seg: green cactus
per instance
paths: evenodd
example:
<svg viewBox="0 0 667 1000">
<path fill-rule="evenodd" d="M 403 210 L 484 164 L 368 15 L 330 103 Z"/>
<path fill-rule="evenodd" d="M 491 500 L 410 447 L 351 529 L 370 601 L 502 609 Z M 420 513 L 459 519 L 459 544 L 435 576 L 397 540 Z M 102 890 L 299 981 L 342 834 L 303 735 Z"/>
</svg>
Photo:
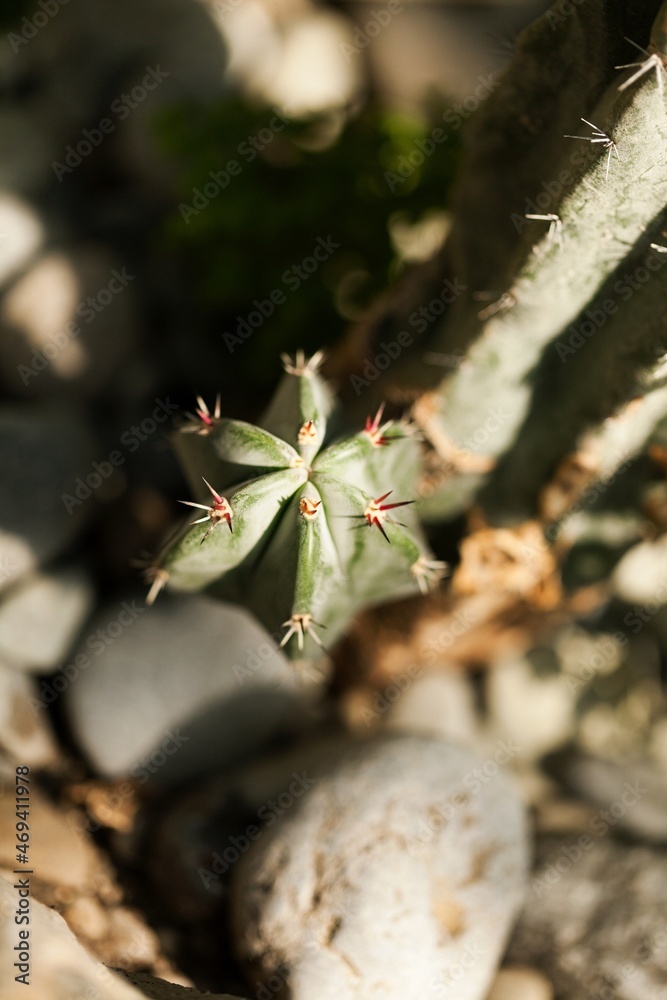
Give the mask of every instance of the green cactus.
<svg viewBox="0 0 667 1000">
<path fill-rule="evenodd" d="M 382 407 L 357 435 L 329 442 L 334 406 L 330 392 L 318 372 L 321 353 L 308 360 L 300 353 L 294 360 L 284 357 L 286 373 L 259 427 L 221 417 L 219 398 L 212 413 L 200 398 L 196 415 L 175 434 L 175 447 L 197 500 L 183 502 L 204 514 L 183 527 L 151 568 L 150 602 L 165 584 L 182 591 L 201 591 L 246 605 L 275 636 L 290 655 L 299 656 L 325 646 L 320 629 L 326 629 L 327 645 L 336 639 L 361 606 L 422 591 L 443 574 L 444 564 L 433 559 L 422 536 L 412 507 L 414 487 L 420 472 L 419 443 L 409 423 L 382 420 Z M 392 515 L 401 507 L 401 522 Z"/>
<path fill-rule="evenodd" d="M 431 393 L 418 418 L 422 428 L 444 461 L 444 475 L 421 512 L 423 518 L 442 519 L 462 512 L 476 499 L 492 521 L 517 521 L 536 512 L 544 485 L 563 458 L 578 449 L 580 440 L 631 402 L 647 399 L 665 380 L 661 364 L 667 345 L 665 302 L 667 291 L 667 121 L 664 81 L 667 64 L 667 5 L 641 0 L 630 5 L 604 0 L 565 5 L 560 0 L 520 36 L 513 62 L 469 129 L 467 157 L 454 203 L 452 231 L 442 258 L 465 290 L 399 374 L 402 385 L 435 383 L 439 369 L 423 364 L 425 347 L 436 357 L 466 357 Z M 637 65 L 629 65 L 636 48 L 645 46 Z M 380 379 L 374 389 L 388 395 L 390 390 Z M 481 295 L 491 296 L 492 305 L 480 306 Z M 634 452 L 644 443 L 637 434 Z M 618 465 L 629 457 L 622 449 Z"/>
</svg>

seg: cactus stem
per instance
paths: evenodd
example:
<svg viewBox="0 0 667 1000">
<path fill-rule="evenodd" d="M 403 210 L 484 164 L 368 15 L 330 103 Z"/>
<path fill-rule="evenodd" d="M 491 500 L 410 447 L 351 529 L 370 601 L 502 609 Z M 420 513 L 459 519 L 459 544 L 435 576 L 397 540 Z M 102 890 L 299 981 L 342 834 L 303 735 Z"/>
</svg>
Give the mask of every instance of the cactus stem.
<svg viewBox="0 0 667 1000">
<path fill-rule="evenodd" d="M 644 61 L 619 65 L 613 68 L 617 69 L 638 68 L 636 72 L 627 80 L 619 86 L 618 90 L 623 91 L 639 79 L 645 74 L 655 68 L 658 87 L 661 99 L 664 95 L 664 84 L 663 75 L 666 71 L 664 59 L 656 52 L 650 52 L 630 39 L 626 37 L 627 41 L 647 57 Z"/>
<path fill-rule="evenodd" d="M 225 498 L 217 493 L 207 481 L 202 479 L 212 494 L 214 501 L 213 505 L 206 505 L 190 501 L 179 501 L 184 504 L 207 511 L 205 516 L 194 521 L 190 524 L 197 524 L 210 520 L 211 524 L 201 540 L 200 544 L 202 544 L 217 525 L 224 521 L 228 524 L 229 530 L 233 533 L 232 521 L 233 513 L 231 506 Z"/>
<path fill-rule="evenodd" d="M 302 516 L 307 520 L 313 520 L 317 517 L 322 501 L 315 501 L 306 497 L 302 497 L 299 502 L 299 509 Z"/>
<path fill-rule="evenodd" d="M 200 435 L 207 435 L 214 429 L 221 416 L 221 395 L 217 394 L 214 408 L 212 414 L 202 396 L 196 396 L 197 408 L 194 415 L 187 412 L 186 416 L 188 423 L 182 428 L 185 432 L 196 433 Z"/>
<path fill-rule="evenodd" d="M 414 564 L 410 567 L 410 571 L 417 583 L 422 594 L 426 595 L 429 591 L 448 571 L 449 567 L 448 563 L 441 561 L 428 559 L 426 555 L 421 555 Z"/>
<path fill-rule="evenodd" d="M 396 502 L 388 504 L 382 502 L 390 495 L 392 491 L 388 492 L 370 503 L 369 504 L 361 517 L 365 518 L 368 526 L 376 526 L 388 542 L 390 541 L 383 527 L 384 523 L 400 524 L 389 517 L 387 512 L 398 507 L 417 502 L 413 500 Z"/>
<path fill-rule="evenodd" d="M 582 117 L 581 120 L 586 124 L 590 126 L 594 134 L 590 137 L 585 137 L 566 134 L 564 137 L 579 139 L 593 143 L 603 143 L 603 149 L 608 150 L 605 178 L 606 182 L 608 179 L 612 150 L 620 161 L 620 155 L 618 151 L 617 145 L 611 137 L 591 122 Z"/>
<path fill-rule="evenodd" d="M 383 401 L 376 414 L 375 418 L 367 417 L 364 430 L 374 447 L 386 446 L 391 443 L 391 439 L 384 436 L 384 433 L 393 421 L 388 421 L 381 425 L 382 417 L 385 405 Z"/>
<path fill-rule="evenodd" d="M 304 423 L 299 430 L 297 440 L 298 444 L 302 446 L 307 445 L 313 445 L 317 443 L 318 437 L 314 421 L 310 419 Z"/>
<path fill-rule="evenodd" d="M 325 351 L 317 351 L 310 359 L 306 359 L 305 352 L 300 349 L 296 351 L 294 359 L 289 355 L 285 353 L 281 354 L 281 359 L 285 371 L 290 375 L 312 377 L 317 373 L 325 357 Z"/>
<path fill-rule="evenodd" d="M 315 643 L 323 650 L 326 651 L 325 646 L 315 632 L 313 628 L 314 625 L 320 628 L 326 628 L 326 626 L 314 621 L 313 616 L 308 613 L 302 614 L 293 614 L 290 619 L 282 623 L 282 627 L 289 629 L 279 644 L 279 648 L 283 648 L 294 634 L 296 636 L 299 651 L 303 653 L 304 645 L 304 638 L 306 634 L 310 635 Z"/>
</svg>

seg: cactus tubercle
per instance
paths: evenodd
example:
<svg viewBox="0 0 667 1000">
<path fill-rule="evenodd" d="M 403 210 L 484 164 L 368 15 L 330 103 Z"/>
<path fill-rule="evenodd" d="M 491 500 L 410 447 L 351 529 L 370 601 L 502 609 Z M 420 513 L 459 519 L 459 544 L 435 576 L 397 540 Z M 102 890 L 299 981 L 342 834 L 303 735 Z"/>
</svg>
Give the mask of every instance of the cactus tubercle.
<svg viewBox="0 0 667 1000">
<path fill-rule="evenodd" d="M 191 501 L 179 501 L 186 505 L 207 511 L 206 515 L 190 523 L 197 524 L 210 520 L 211 524 L 201 540 L 200 544 L 202 544 L 214 529 L 225 520 L 231 533 L 233 533 L 232 519 L 233 515 L 232 507 L 225 497 L 221 495 L 202 477 L 204 482 L 211 493 L 214 502 L 210 505 L 206 505 Z"/>
<path fill-rule="evenodd" d="M 389 517 L 388 511 L 396 508 L 414 503 L 413 500 L 395 502 L 387 504 L 382 502 L 393 492 L 391 490 L 374 500 L 370 502 L 361 516 L 365 518 L 368 526 L 376 526 L 388 542 L 391 542 L 383 527 L 384 523 L 401 524 Z"/>
</svg>

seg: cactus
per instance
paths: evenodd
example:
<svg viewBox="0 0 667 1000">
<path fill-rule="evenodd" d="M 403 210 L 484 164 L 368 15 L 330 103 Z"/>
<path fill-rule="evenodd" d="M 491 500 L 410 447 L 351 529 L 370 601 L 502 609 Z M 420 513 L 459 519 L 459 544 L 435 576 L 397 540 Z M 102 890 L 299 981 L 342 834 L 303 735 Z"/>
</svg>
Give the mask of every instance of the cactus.
<svg viewBox="0 0 667 1000">
<path fill-rule="evenodd" d="M 664 80 L 667 64 L 667 3 L 590 0 L 563 11 L 560 0 L 520 37 L 513 62 L 469 131 L 467 161 L 454 204 L 452 230 L 442 253 L 407 290 L 376 322 L 380 336 L 423 300 L 426 286 L 443 280 L 442 265 L 463 289 L 439 324 L 416 340 L 416 350 L 367 388 L 363 401 L 366 412 L 392 391 L 386 383 L 429 390 L 417 401 L 413 417 L 432 446 L 430 479 L 419 482 L 418 444 L 410 424 L 382 424 L 382 410 L 354 437 L 331 443 L 336 421 L 332 401 L 316 370 L 318 358 L 293 362 L 264 420 L 255 429 L 199 407 L 196 430 L 178 434 L 177 448 L 193 489 L 199 523 L 187 527 L 154 568 L 153 594 L 164 582 L 245 603 L 272 630 L 283 624 L 282 642 L 296 655 L 324 641 L 316 623 L 328 628 L 327 643 L 336 638 L 359 607 L 428 586 L 444 569 L 425 548 L 410 501 L 420 498 L 420 517 L 436 520 L 456 515 L 478 500 L 488 521 L 517 521 L 539 514 L 547 523 L 567 512 L 571 497 L 556 504 L 550 478 L 584 449 L 588 480 L 613 477 L 638 453 L 665 414 L 664 367 L 667 327 L 664 308 L 667 285 L 667 123 Z M 465 359 L 438 385 L 436 369 L 424 364 L 425 351 Z M 496 297 L 489 307 L 479 307 L 482 292 Z"/>
<path fill-rule="evenodd" d="M 444 573 L 444 564 L 433 559 L 420 532 L 412 504 L 414 488 L 420 469 L 419 443 L 409 422 L 383 421 L 382 407 L 356 435 L 330 441 L 336 417 L 332 396 L 318 372 L 321 353 L 307 360 L 301 353 L 294 360 L 284 357 L 285 375 L 266 414 L 258 426 L 222 417 L 219 398 L 212 412 L 200 398 L 195 416 L 175 434 L 175 447 L 197 500 L 182 501 L 201 515 L 183 527 L 151 568 L 151 601 L 165 584 L 178 590 L 201 591 L 246 605 L 292 656 L 317 653 L 317 649 L 334 642 L 359 608 L 365 605 L 425 590 Z"/>
<path fill-rule="evenodd" d="M 633 401 L 646 400 L 665 377 L 659 366 L 667 346 L 664 300 L 667 295 L 667 121 L 664 81 L 667 64 L 667 6 L 644 0 L 631 5 L 601 0 L 566 5 L 560 0 L 520 36 L 513 61 L 468 133 L 467 159 L 455 201 L 451 234 L 442 256 L 451 276 L 466 287 L 436 330 L 418 344 L 418 351 L 399 376 L 404 385 L 430 381 L 429 392 L 418 404 L 416 418 L 441 458 L 440 479 L 421 511 L 424 518 L 452 517 L 479 499 L 488 519 L 496 521 L 519 520 L 538 511 L 543 487 L 562 460 L 578 449 L 583 438 Z M 438 369 L 423 363 L 425 348 L 434 356 L 465 356 L 465 360 L 437 386 Z M 391 390 L 379 379 L 376 387 L 386 397 Z M 491 296 L 491 305 L 481 306 L 481 295 Z"/>
</svg>

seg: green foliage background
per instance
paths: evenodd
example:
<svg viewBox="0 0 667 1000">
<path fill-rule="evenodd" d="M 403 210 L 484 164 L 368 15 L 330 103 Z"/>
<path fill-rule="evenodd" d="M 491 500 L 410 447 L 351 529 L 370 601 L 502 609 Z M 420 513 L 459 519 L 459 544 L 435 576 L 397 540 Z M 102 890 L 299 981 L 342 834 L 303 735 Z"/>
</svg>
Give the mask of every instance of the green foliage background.
<svg viewBox="0 0 667 1000">
<path fill-rule="evenodd" d="M 175 107 L 160 120 L 160 135 L 166 151 L 179 164 L 178 197 L 181 205 L 191 206 L 195 189 L 202 189 L 213 172 L 224 170 L 230 159 L 241 163 L 242 170 L 199 214 L 173 212 L 161 237 L 179 254 L 195 289 L 194 300 L 215 319 L 217 338 L 236 331 L 238 320 L 251 310 L 253 299 L 267 299 L 274 288 L 283 291 L 287 298 L 249 339 L 234 350 L 234 374 L 264 387 L 274 383 L 278 353 L 302 347 L 309 354 L 336 341 L 346 327 L 393 280 L 403 264 L 390 236 L 390 222 L 399 214 L 412 224 L 432 210 L 443 208 L 457 168 L 461 144 L 460 133 L 454 131 L 392 191 L 384 173 L 396 172 L 433 128 L 442 126 L 443 105 L 433 103 L 425 120 L 369 107 L 345 121 L 329 116 L 289 121 L 251 161 L 239 152 L 240 145 L 267 128 L 275 113 L 273 109 L 253 107 L 235 97 L 216 106 Z M 318 238 L 330 236 L 342 246 L 294 293 L 283 283 L 282 274 L 311 254 Z"/>
</svg>

